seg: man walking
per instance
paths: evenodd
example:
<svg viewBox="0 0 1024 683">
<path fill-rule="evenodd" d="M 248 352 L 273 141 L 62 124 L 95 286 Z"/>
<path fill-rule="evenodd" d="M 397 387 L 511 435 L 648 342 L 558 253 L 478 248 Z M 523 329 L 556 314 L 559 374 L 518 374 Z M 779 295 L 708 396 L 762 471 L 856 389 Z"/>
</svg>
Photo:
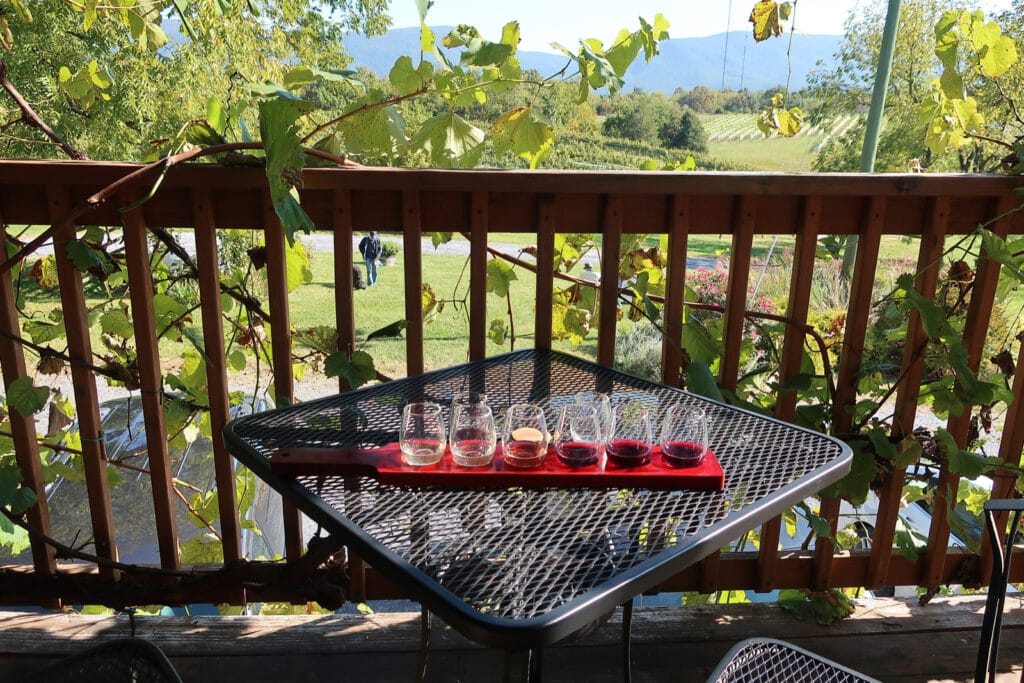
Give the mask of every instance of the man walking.
<svg viewBox="0 0 1024 683">
<path fill-rule="evenodd" d="M 379 258 L 382 252 L 382 243 L 376 231 L 370 231 L 368 235 L 363 237 L 358 246 L 358 248 L 363 258 L 366 269 L 367 277 L 367 286 L 371 286 L 375 284 L 377 280 L 377 268 L 379 264 Z"/>
</svg>

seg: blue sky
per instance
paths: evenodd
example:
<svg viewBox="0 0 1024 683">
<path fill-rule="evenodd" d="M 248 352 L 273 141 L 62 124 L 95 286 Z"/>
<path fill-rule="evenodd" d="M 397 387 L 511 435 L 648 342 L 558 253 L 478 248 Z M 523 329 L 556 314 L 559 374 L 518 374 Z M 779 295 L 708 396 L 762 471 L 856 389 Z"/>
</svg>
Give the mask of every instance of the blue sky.
<svg viewBox="0 0 1024 683">
<path fill-rule="evenodd" d="M 638 15 L 650 21 L 660 11 L 671 23 L 669 32 L 672 37 L 690 37 L 711 35 L 730 30 L 747 30 L 749 26 L 747 19 L 755 0 L 580 0 L 506 0 L 436 0 L 427 17 L 428 23 L 435 25 L 466 23 L 476 26 L 485 36 L 497 38 L 502 24 L 514 19 L 520 22 L 522 30 L 521 49 L 551 51 L 550 42 L 559 42 L 573 48 L 580 38 L 597 38 L 608 43 L 622 27 L 634 30 L 639 27 Z M 887 0 L 797 0 L 795 17 L 795 30 L 812 34 L 841 34 L 843 22 L 851 9 L 860 3 L 888 5 Z M 418 16 L 414 0 L 392 0 L 391 9 L 395 27 L 418 26 Z M 979 5 L 987 11 L 1009 7 L 1010 0 L 982 0 Z"/>
</svg>

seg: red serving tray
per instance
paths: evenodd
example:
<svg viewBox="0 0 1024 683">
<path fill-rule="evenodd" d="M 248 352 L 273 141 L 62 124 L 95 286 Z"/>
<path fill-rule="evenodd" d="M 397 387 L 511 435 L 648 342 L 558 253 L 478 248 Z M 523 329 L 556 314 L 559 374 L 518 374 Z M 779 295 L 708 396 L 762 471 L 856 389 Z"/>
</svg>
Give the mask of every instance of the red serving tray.
<svg viewBox="0 0 1024 683">
<path fill-rule="evenodd" d="M 449 450 L 438 464 L 423 466 L 409 466 L 402 461 L 399 445 L 395 443 L 371 449 L 310 448 L 281 449 L 271 454 L 270 467 L 273 474 L 291 476 L 328 475 L 373 477 L 383 483 L 397 485 L 484 488 L 522 487 L 533 488 L 562 487 L 720 490 L 724 488 L 724 473 L 712 452 L 708 449 L 701 464 L 692 467 L 671 468 L 663 464 L 659 447 L 654 446 L 650 463 L 641 467 L 625 468 L 608 463 L 604 455 L 596 465 L 579 468 L 570 468 L 562 464 L 551 450 L 540 468 L 518 469 L 505 466 L 500 443 L 490 467 L 462 467 L 452 461 Z"/>
</svg>

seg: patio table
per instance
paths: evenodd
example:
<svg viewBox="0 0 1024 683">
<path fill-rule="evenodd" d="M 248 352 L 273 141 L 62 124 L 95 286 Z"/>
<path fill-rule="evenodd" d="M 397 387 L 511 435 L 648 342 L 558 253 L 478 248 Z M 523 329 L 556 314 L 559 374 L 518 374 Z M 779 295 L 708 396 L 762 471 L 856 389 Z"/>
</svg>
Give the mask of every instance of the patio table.
<svg viewBox="0 0 1024 683">
<path fill-rule="evenodd" d="M 834 438 L 726 405 L 554 351 L 531 348 L 236 419 L 224 430 L 228 447 L 235 456 L 323 528 L 340 539 L 429 610 L 474 641 L 506 650 L 536 651 L 583 630 L 623 604 L 626 648 L 632 598 L 707 556 L 754 527 L 841 478 L 851 468 L 851 449 Z M 508 405 L 527 402 L 541 403 L 553 428 L 557 410 L 580 391 L 609 392 L 615 401 L 638 400 L 661 408 L 680 403 L 704 407 L 710 424 L 710 446 L 725 474 L 724 490 L 563 487 L 458 488 L 384 484 L 372 477 L 324 475 L 278 476 L 271 471 L 270 456 L 280 449 L 313 448 L 366 449 L 397 442 L 402 406 L 413 401 L 433 401 L 447 407 L 454 395 L 468 391 L 484 392 L 498 420 Z"/>
</svg>

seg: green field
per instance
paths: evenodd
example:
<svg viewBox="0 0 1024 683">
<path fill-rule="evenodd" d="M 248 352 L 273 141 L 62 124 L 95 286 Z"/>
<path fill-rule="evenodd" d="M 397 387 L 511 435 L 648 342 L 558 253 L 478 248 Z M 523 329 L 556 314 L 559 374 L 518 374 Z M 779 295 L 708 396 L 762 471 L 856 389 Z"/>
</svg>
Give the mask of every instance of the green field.
<svg viewBox="0 0 1024 683">
<path fill-rule="evenodd" d="M 708 135 L 709 143 L 709 156 L 740 170 L 791 172 L 809 172 L 818 150 L 829 138 L 843 134 L 858 123 L 856 115 L 845 115 L 818 125 L 805 124 L 799 134 L 792 138 L 773 137 L 766 139 L 756 127 L 756 114 L 701 114 L 700 118 Z"/>
</svg>

